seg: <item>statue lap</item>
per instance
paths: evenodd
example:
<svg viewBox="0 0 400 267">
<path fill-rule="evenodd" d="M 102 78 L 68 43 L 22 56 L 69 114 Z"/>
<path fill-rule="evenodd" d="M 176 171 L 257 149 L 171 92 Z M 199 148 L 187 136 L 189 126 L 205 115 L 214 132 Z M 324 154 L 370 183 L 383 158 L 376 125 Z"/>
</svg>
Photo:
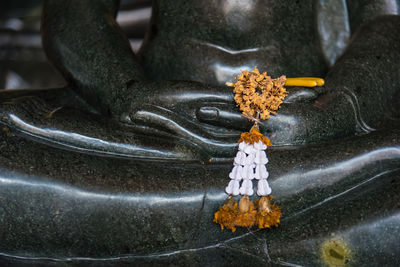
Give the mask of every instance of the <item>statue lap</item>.
<svg viewBox="0 0 400 267">
<path fill-rule="evenodd" d="M 335 137 L 312 133 L 308 143 L 273 147 L 269 151 L 269 180 L 276 199 L 283 208 L 283 218 L 279 228 L 268 230 L 239 229 L 234 233 L 222 229 L 212 222 L 213 213 L 226 197 L 223 191 L 231 165 L 238 130 L 219 130 L 226 138 L 215 141 L 212 135 L 199 138 L 194 125 L 214 128 L 192 119 L 179 119 L 177 111 L 163 113 L 150 109 L 140 112 L 141 123 L 131 124 L 106 117 L 88 105 L 69 88 L 46 90 L 1 92 L 0 111 L 0 143 L 1 223 L 7 231 L 3 233 L 0 262 L 11 264 L 34 263 L 49 266 L 59 263 L 104 265 L 121 264 L 154 265 L 252 265 L 270 263 L 281 265 L 294 264 L 304 265 L 345 264 L 365 265 L 382 264 L 383 259 L 389 266 L 398 263 L 398 216 L 400 165 L 399 135 L 400 127 L 392 112 L 380 114 L 384 118 L 376 131 L 363 127 L 363 121 L 356 116 L 362 112 L 362 103 L 370 101 L 361 94 L 359 98 L 352 82 L 355 75 L 346 76 L 345 70 L 335 67 L 331 71 L 332 81 L 330 90 L 347 83 L 349 87 L 341 93 L 348 102 L 344 105 L 355 118 Z M 352 68 L 359 65 L 343 58 L 342 64 Z M 167 119 L 166 127 L 161 127 L 154 122 Z M 387 56 L 395 63 L 399 60 L 396 53 Z M 157 114 L 157 120 L 145 119 L 152 114 Z M 375 75 L 369 80 L 377 80 L 384 70 Z M 380 60 L 373 54 L 366 61 Z M 289 142 L 293 136 L 288 135 L 282 142 Z M 389 88 L 391 81 L 384 80 L 383 84 Z M 380 53 L 386 54 L 386 48 L 382 46 Z M 399 104 L 391 99 L 393 108 Z M 364 64 L 359 71 L 368 69 Z M 351 53 L 358 56 L 356 48 Z"/>
</svg>

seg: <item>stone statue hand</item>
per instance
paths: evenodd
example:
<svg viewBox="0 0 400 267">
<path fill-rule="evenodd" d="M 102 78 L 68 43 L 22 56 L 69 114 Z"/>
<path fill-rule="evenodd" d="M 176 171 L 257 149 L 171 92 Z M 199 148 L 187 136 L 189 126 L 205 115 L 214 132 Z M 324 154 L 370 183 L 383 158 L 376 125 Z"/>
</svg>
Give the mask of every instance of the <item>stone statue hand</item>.
<svg viewBox="0 0 400 267">
<path fill-rule="evenodd" d="M 236 124 L 237 118 L 241 115 L 235 107 L 231 88 L 224 86 L 213 86 L 195 82 L 175 81 L 167 81 L 155 82 L 140 82 L 132 84 L 130 90 L 135 93 L 129 97 L 130 109 L 128 112 L 121 112 L 120 119 L 123 122 L 145 130 L 150 134 L 155 134 L 160 133 L 169 134 L 174 138 L 185 140 L 193 144 L 197 149 L 204 150 L 207 154 L 219 157 L 230 156 L 236 143 L 237 139 L 240 134 L 249 123 L 241 124 Z M 225 125 L 209 123 L 201 119 L 201 115 L 205 107 L 214 107 L 219 110 L 232 110 L 233 112 L 229 114 L 232 123 L 226 121 Z"/>
<path fill-rule="evenodd" d="M 213 155 L 227 156 L 231 154 L 241 132 L 248 131 L 253 123 L 241 115 L 233 100 L 232 88 L 224 86 L 212 86 L 194 82 L 163 82 L 134 83 L 132 90 L 138 94 L 132 101 L 132 111 L 127 113 L 122 113 L 121 120 L 126 123 L 137 125 L 153 130 L 148 132 L 164 131 L 189 141 Z M 289 88 L 289 94 L 277 115 L 272 115 L 270 119 L 262 123 L 260 129 L 276 145 L 300 144 L 332 138 L 333 136 L 344 135 L 355 130 L 354 118 L 351 105 L 346 95 L 329 92 L 325 92 L 325 88 L 320 87 L 311 89 L 307 88 Z M 345 118 L 335 120 L 340 113 Z M 348 127 L 350 123 L 352 127 Z"/>
<path fill-rule="evenodd" d="M 260 129 L 265 136 L 269 137 L 274 145 L 292 145 L 310 143 L 316 142 L 350 134 L 356 131 L 356 126 L 351 100 L 347 95 L 342 92 L 335 92 L 323 87 L 310 88 L 294 87 L 288 87 L 289 94 L 284 101 L 276 115 L 271 115 L 270 119 L 261 122 Z M 222 127 L 235 128 L 245 132 L 250 129 L 252 122 L 240 115 L 238 108 L 233 105 L 217 105 L 213 103 L 203 106 L 198 110 L 197 115 L 198 119 L 202 122 Z"/>
</svg>

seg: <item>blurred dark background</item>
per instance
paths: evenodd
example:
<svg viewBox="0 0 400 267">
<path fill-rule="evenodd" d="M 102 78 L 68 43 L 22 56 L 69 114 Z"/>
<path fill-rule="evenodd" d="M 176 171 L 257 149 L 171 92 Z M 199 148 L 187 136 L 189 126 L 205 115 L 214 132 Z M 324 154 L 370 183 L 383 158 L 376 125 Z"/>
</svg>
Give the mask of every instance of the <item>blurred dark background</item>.
<svg viewBox="0 0 400 267">
<path fill-rule="evenodd" d="M 37 88 L 46 88 L 61 87 L 65 85 L 65 81 L 55 68 L 48 62 L 42 48 L 40 32 L 40 23 L 42 8 L 42 0 L 4 0 L 0 2 L 0 89 Z M 117 17 L 117 21 L 129 39 L 133 50 L 137 52 L 140 47 L 144 37 L 151 14 L 151 0 L 121 0 L 120 7 Z"/>
</svg>

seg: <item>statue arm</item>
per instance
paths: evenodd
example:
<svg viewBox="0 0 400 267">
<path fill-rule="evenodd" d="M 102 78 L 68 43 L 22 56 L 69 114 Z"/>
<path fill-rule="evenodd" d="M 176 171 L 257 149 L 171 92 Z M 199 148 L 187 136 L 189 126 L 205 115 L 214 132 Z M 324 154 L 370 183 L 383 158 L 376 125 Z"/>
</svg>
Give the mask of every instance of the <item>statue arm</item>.
<svg viewBox="0 0 400 267">
<path fill-rule="evenodd" d="M 106 114 L 117 115 L 127 108 L 127 101 L 120 96 L 127 96 L 130 86 L 134 83 L 145 79 L 143 72 L 131 48 L 128 40 L 116 22 L 115 17 L 119 4 L 118 0 L 70 0 L 66 1 L 46 0 L 43 7 L 42 28 L 42 34 L 43 44 L 48 57 L 52 62 L 62 73 L 69 83 L 86 101 Z"/>
<path fill-rule="evenodd" d="M 374 19 L 379 16 L 386 15 L 395 15 L 399 14 L 399 0 L 347 0 L 347 7 L 349 16 L 351 32 L 353 33 L 363 24 Z"/>
<path fill-rule="evenodd" d="M 91 105 L 121 121 L 138 127 L 142 130 L 149 130 L 149 135 L 153 135 L 159 130 L 172 132 L 183 137 L 193 143 L 199 144 L 203 147 L 213 147 L 215 139 L 199 123 L 195 114 L 197 107 L 202 105 L 203 101 L 210 102 L 234 103 L 231 88 L 210 86 L 194 82 L 177 81 L 167 82 L 158 82 L 146 80 L 137 59 L 130 46 L 128 40 L 117 24 L 114 18 L 118 8 L 118 1 L 104 0 L 70 0 L 66 1 L 52 0 L 45 0 L 42 21 L 42 37 L 46 53 L 51 62 L 61 71 L 71 87 Z"/>
<path fill-rule="evenodd" d="M 344 53 L 330 70 L 326 77 L 326 89 L 329 91 L 341 91 L 348 95 L 355 109 L 359 115 L 361 121 L 364 120 L 370 126 L 377 128 L 385 122 L 385 118 L 393 117 L 392 110 L 393 104 L 399 93 L 400 83 L 399 79 L 400 75 L 399 67 L 400 63 L 400 16 L 396 15 L 387 15 L 385 16 L 380 16 L 362 25 L 352 37 L 351 41 Z"/>
</svg>

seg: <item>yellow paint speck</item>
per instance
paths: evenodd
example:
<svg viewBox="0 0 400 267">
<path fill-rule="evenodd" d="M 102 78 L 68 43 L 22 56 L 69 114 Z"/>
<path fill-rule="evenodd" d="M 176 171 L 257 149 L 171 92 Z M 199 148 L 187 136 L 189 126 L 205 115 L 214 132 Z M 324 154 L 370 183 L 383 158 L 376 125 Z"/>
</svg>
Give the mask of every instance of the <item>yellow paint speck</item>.
<svg viewBox="0 0 400 267">
<path fill-rule="evenodd" d="M 12 136 L 8 127 L 4 126 L 2 129 L 5 134 L 9 137 L 11 137 Z"/>
<path fill-rule="evenodd" d="M 352 261 L 353 262 L 351 249 L 347 243 L 341 239 L 337 238 L 333 238 L 335 239 L 330 239 L 322 243 L 320 251 L 322 260 L 327 266 L 332 267 L 338 267 L 351 266 Z"/>
</svg>

